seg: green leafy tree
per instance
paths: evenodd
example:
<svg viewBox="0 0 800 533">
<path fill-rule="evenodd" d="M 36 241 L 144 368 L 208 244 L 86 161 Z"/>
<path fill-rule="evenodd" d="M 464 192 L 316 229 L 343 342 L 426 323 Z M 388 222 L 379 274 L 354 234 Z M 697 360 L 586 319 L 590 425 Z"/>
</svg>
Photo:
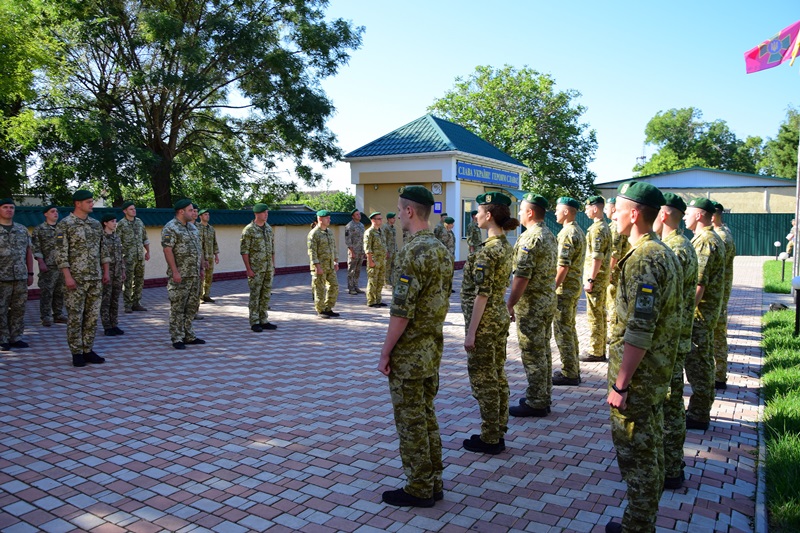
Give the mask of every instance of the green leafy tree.
<svg viewBox="0 0 800 533">
<path fill-rule="evenodd" d="M 539 192 L 551 200 L 566 194 L 580 198 L 593 194 L 595 174 L 587 168 L 597 149 L 596 133 L 581 119 L 587 108 L 575 102 L 581 94 L 574 90 L 559 91 L 553 78 L 529 68 L 517 69 L 507 65 L 497 69 L 487 66 L 478 66 L 470 76 L 456 79 L 455 87 L 428 108 L 431 113 L 461 125 L 523 163 L 532 170 L 522 177 L 523 189 Z"/>
<path fill-rule="evenodd" d="M 297 191 L 290 194 L 280 203 L 289 204 L 303 204 L 316 211 L 324 209 L 335 212 L 350 212 L 356 208 L 356 203 L 355 196 L 346 192 L 340 191 L 328 191 L 316 194 L 310 194 L 304 191 Z"/>
<path fill-rule="evenodd" d="M 767 174 L 775 176 L 794 179 L 797 175 L 798 142 L 800 135 L 800 110 L 790 108 L 784 121 L 779 127 L 778 135 L 773 139 L 768 139 L 765 144 L 762 171 Z"/>
</svg>

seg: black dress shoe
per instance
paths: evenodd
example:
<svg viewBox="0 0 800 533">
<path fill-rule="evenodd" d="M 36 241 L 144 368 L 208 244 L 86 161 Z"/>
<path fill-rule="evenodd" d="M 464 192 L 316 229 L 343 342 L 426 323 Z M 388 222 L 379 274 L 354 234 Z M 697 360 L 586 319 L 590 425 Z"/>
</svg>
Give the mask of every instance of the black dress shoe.
<svg viewBox="0 0 800 533">
<path fill-rule="evenodd" d="M 277 328 L 277 326 L 268 322 L 266 323 L 264 323 L 260 324 L 263 330 L 276 330 Z"/>
<path fill-rule="evenodd" d="M 388 305 L 388 304 L 381 302 L 377 304 L 376 307 L 387 307 Z"/>
<path fill-rule="evenodd" d="M 72 363 L 74 367 L 84 367 L 87 365 L 86 364 L 83 353 L 78 353 L 80 354 L 72 354 Z"/>
<path fill-rule="evenodd" d="M 521 397 L 519 401 L 519 405 L 527 405 L 527 402 L 525 397 Z M 548 407 L 545 408 L 547 413 L 551 413 L 551 409 L 549 405 Z"/>
<path fill-rule="evenodd" d="M 702 422 L 694 419 L 687 416 L 686 419 L 686 428 L 696 430 L 705 430 L 709 429 L 710 422 Z"/>
<path fill-rule="evenodd" d="M 116 336 L 117 334 L 114 330 L 113 328 L 108 328 L 104 330 L 104 335 L 107 336 Z"/>
<path fill-rule="evenodd" d="M 561 371 L 557 371 L 553 374 L 552 381 L 552 385 L 557 386 L 578 386 L 581 382 L 581 378 L 570 378 L 563 375 Z"/>
<path fill-rule="evenodd" d="M 328 315 L 328 312 L 324 311 L 318 313 L 318 317 L 321 318 L 326 319 L 330 319 L 331 317 L 332 316 Z"/>
<path fill-rule="evenodd" d="M 533 408 L 525 403 L 517 406 L 511 406 L 509 409 L 509 415 L 516 417 L 544 417 L 548 415 L 548 408 Z"/>
<path fill-rule="evenodd" d="M 340 315 L 340 314 L 331 310 L 325 311 L 325 313 L 328 317 L 334 318 L 332 317 L 339 317 Z"/>
<path fill-rule="evenodd" d="M 484 453 L 492 455 L 500 454 L 503 450 L 503 446 L 502 442 L 491 444 L 484 442 L 479 435 L 474 435 L 469 439 L 465 439 L 463 442 L 463 446 L 466 450 L 479 453 Z"/>
<path fill-rule="evenodd" d="M 184 342 L 180 341 L 172 343 L 173 348 L 179 350 L 183 350 L 185 349 L 185 345 Z"/>
<path fill-rule="evenodd" d="M 112 328 L 116 333 L 118 335 L 124 335 L 124 331 L 119 328 L 119 327 L 116 326 Z"/>
<path fill-rule="evenodd" d="M 382 492 L 382 501 L 387 504 L 402 507 L 433 507 L 435 502 L 434 497 L 426 498 L 420 498 L 409 494 L 403 489 L 397 489 L 395 490 Z"/>
<path fill-rule="evenodd" d="M 724 381 L 715 381 L 715 387 L 714 385 L 715 390 L 726 390 L 727 388 L 727 383 Z"/>
<path fill-rule="evenodd" d="M 196 338 L 190 341 L 184 340 L 184 344 L 187 345 L 202 345 L 207 344 L 205 340 L 198 338 Z"/>
<path fill-rule="evenodd" d="M 607 360 L 605 356 L 584 355 L 578 359 L 582 362 L 607 362 Z"/>
<path fill-rule="evenodd" d="M 664 485 L 664 489 L 673 490 L 681 489 L 685 480 L 685 475 L 683 471 L 681 471 L 680 475 L 675 477 L 665 477 Z"/>
<path fill-rule="evenodd" d="M 9 351 L 11 347 L 10 348 L 10 343 L 4 343 L 0 344 L 0 350 L 5 351 Z"/>
<path fill-rule="evenodd" d="M 146 308 L 139 304 L 137 304 L 132 306 L 132 311 L 140 312 L 144 312 L 148 311 L 147 308 Z"/>
<path fill-rule="evenodd" d="M 622 524 L 620 523 L 611 521 L 607 524 L 605 529 L 606 533 L 621 533 L 622 531 Z"/>
<path fill-rule="evenodd" d="M 106 359 L 100 356 L 92 350 L 83 354 L 84 359 L 87 363 L 98 364 L 103 364 Z"/>
<path fill-rule="evenodd" d="M 251 330 L 254 332 L 262 332 L 263 330 L 263 328 L 261 324 L 254 324 L 251 326 Z"/>
<path fill-rule="evenodd" d="M 19 340 L 8 344 L 12 348 L 28 348 L 29 344 L 28 343 L 21 340 Z"/>
<path fill-rule="evenodd" d="M 444 499 L 444 492 L 442 489 L 441 491 L 437 491 L 433 493 L 433 497 L 434 501 L 440 501 Z"/>
</svg>

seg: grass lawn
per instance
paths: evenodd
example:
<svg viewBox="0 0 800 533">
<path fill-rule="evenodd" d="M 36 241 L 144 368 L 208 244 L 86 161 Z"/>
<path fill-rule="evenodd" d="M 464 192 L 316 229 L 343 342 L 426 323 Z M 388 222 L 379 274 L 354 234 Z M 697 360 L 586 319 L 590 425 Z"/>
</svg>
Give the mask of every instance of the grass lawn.
<svg viewBox="0 0 800 533">
<path fill-rule="evenodd" d="M 793 265 L 793 261 L 785 261 L 785 281 L 781 281 L 783 261 L 769 260 L 763 264 L 764 284 L 764 290 L 768 293 L 774 293 L 791 294 L 791 282 Z"/>
</svg>

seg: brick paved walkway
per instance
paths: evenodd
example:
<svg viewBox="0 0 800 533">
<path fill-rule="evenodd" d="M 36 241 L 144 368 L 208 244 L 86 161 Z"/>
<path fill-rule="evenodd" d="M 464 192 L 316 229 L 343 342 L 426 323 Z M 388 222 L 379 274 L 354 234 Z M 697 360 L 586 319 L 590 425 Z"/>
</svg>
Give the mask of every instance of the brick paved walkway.
<svg viewBox="0 0 800 533">
<path fill-rule="evenodd" d="M 437 407 L 445 449 L 445 500 L 430 509 L 397 509 L 380 503 L 380 492 L 403 485 L 386 379 L 375 370 L 389 311 L 365 307 L 363 296 L 340 295 L 341 320 L 319 320 L 313 312 L 308 275 L 278 276 L 270 318 L 280 329 L 257 334 L 248 331 L 245 281 L 215 283 L 212 292 L 218 303 L 200 307 L 205 320 L 196 323 L 197 334 L 209 343 L 179 352 L 171 349 L 166 323 L 168 307 L 165 288 L 145 290 L 145 303 L 151 312 L 122 316 L 125 337 L 99 337 L 95 350 L 108 358 L 107 365 L 71 368 L 63 327 L 39 327 L 37 302 L 28 302 L 26 336 L 33 348 L 0 355 L 0 531 L 48 531 L 360 531 L 602 531 L 609 518 L 621 516 L 624 491 L 609 434 L 604 389 L 606 365 L 583 365 L 584 384 L 575 388 L 556 388 L 552 415 L 545 419 L 511 419 L 506 453 L 492 458 L 462 451 L 460 442 L 480 426 L 477 405 L 470 393 L 463 350 L 463 319 L 456 293 L 446 323 L 446 342 Z M 737 258 L 729 337 L 732 359 L 729 389 L 715 402 L 711 431 L 689 431 L 686 446 L 688 480 L 684 490 L 664 493 L 658 524 L 662 531 L 753 531 L 760 353 L 761 258 Z M 512 331 L 507 368 L 514 402 L 525 388 L 516 337 Z M 580 324 L 582 344 L 586 342 L 586 324 Z"/>
</svg>

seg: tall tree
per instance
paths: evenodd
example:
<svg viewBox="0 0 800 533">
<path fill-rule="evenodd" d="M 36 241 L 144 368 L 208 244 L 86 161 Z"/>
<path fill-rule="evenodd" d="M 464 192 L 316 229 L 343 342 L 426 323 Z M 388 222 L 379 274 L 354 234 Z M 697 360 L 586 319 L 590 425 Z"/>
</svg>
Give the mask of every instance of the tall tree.
<svg viewBox="0 0 800 533">
<path fill-rule="evenodd" d="M 597 149 L 596 133 L 581 119 L 587 108 L 575 102 L 581 95 L 576 90 L 557 91 L 554 78 L 529 68 L 518 69 L 507 65 L 498 69 L 480 65 L 468 78 L 457 78 L 455 87 L 429 107 L 430 112 L 461 125 L 525 164 L 532 171 L 522 176 L 523 188 L 540 193 L 552 200 L 565 194 L 582 198 L 594 192 L 595 174 L 587 168 Z"/>
<path fill-rule="evenodd" d="M 800 111 L 790 107 L 783 123 L 779 127 L 778 135 L 773 139 L 768 139 L 765 145 L 762 169 L 764 173 L 775 176 L 795 179 L 797 174 L 798 143 L 800 135 Z"/>
</svg>

